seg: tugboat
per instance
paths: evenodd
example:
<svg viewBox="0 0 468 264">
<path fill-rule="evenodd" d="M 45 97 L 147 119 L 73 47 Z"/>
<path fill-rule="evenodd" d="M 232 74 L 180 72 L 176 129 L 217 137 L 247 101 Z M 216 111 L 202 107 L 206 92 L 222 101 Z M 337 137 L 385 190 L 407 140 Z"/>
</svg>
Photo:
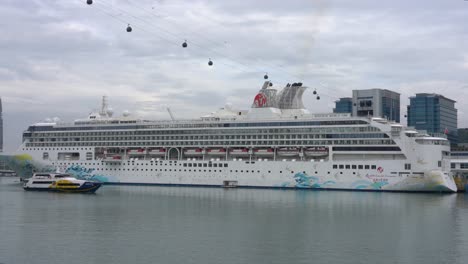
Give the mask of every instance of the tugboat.
<svg viewBox="0 0 468 264">
<path fill-rule="evenodd" d="M 24 180 L 23 188 L 27 191 L 46 191 L 57 192 L 80 193 L 93 193 L 101 187 L 102 183 L 93 181 L 79 180 L 68 174 L 58 173 L 34 173 L 30 179 Z"/>
</svg>

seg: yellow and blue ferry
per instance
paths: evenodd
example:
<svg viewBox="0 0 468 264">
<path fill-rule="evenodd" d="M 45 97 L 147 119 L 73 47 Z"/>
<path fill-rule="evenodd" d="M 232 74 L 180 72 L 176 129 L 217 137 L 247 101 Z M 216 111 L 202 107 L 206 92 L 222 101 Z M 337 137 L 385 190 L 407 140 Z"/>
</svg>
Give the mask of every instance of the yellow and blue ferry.
<svg viewBox="0 0 468 264">
<path fill-rule="evenodd" d="M 29 179 L 25 180 L 23 188 L 28 191 L 50 191 L 57 192 L 80 193 L 93 193 L 101 187 L 102 183 L 93 181 L 81 180 L 77 179 L 72 176 L 68 174 L 56 173 L 36 173 Z"/>
</svg>

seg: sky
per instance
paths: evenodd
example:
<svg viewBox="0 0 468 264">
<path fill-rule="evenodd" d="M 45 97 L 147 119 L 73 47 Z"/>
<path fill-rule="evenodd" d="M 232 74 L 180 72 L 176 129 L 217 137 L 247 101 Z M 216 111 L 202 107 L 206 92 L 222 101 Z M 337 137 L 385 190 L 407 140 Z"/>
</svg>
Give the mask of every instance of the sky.
<svg viewBox="0 0 468 264">
<path fill-rule="evenodd" d="M 304 95 L 304 105 L 313 112 L 331 112 L 337 98 L 351 96 L 353 89 L 383 88 L 401 93 L 402 123 L 406 125 L 405 113 L 409 98 L 417 93 L 438 93 L 457 101 L 458 127 L 468 127 L 468 105 L 464 100 L 468 95 L 468 0 L 403 0 L 385 1 L 363 0 L 258 0 L 254 1 L 238 0 L 138 0 L 94 0 L 92 5 L 87 5 L 85 0 L 3 0 L 0 6 L 1 27 L 0 42 L 0 94 L 3 104 L 5 152 L 15 151 L 21 143 L 21 134 L 30 124 L 55 117 L 67 122 L 86 117 L 93 109 L 98 109 L 102 96 L 107 96 L 116 116 L 127 110 L 135 117 L 149 119 L 170 119 L 165 107 L 169 107 L 177 119 L 195 118 L 214 111 L 228 103 L 237 108 L 247 109 L 263 83 L 263 76 L 267 73 L 276 88 L 281 89 L 286 83 L 301 82 L 310 88 Z M 312 93 L 315 88 L 322 99 L 317 101 Z M 131 33 L 125 32 L 128 24 L 133 28 Z M 184 49 L 181 45 L 186 40 L 189 46 Z M 215 64 L 211 67 L 207 65 L 209 58 Z"/>
</svg>

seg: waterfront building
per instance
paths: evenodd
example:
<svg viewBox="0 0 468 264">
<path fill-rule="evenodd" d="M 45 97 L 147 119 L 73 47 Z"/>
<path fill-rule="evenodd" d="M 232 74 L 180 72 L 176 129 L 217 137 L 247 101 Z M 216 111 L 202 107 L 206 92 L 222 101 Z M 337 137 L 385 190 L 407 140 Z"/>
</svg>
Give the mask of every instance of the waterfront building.
<svg viewBox="0 0 468 264">
<path fill-rule="evenodd" d="M 349 97 L 346 97 L 342 98 L 338 99 L 340 100 L 335 101 L 335 107 L 333 110 L 334 113 L 352 113 L 353 100 Z"/>
<path fill-rule="evenodd" d="M 353 106 L 352 115 L 359 117 L 379 117 L 384 118 L 393 121 L 400 123 L 400 94 L 393 91 L 388 90 L 384 89 L 368 89 L 366 90 L 353 90 Z"/>
<path fill-rule="evenodd" d="M 431 93 L 419 93 L 414 96 L 410 97 L 410 104 L 407 108 L 407 125 L 415 128 L 419 130 L 424 130 L 432 134 L 446 134 L 451 144 L 455 144 L 458 142 L 457 137 L 458 133 L 457 128 L 457 110 L 455 107 L 455 101 L 445 97 L 443 95 Z"/>
<path fill-rule="evenodd" d="M 3 122 L 2 103 L 1 96 L 0 98 L 0 153 L 3 152 Z"/>
</svg>

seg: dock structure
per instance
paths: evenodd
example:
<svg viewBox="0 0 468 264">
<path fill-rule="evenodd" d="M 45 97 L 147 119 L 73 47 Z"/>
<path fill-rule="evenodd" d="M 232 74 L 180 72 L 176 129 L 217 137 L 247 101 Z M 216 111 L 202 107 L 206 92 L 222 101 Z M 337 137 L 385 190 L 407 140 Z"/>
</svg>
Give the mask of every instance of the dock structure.
<svg viewBox="0 0 468 264">
<path fill-rule="evenodd" d="M 460 192 L 464 192 L 468 191 L 468 159 L 452 159 L 451 162 L 451 171 L 454 177 L 455 182 L 457 186 L 458 191 Z"/>
<path fill-rule="evenodd" d="M 7 167 L 5 163 L 2 161 L 0 161 L 0 177 L 12 177 L 17 176 L 16 172 Z"/>
</svg>

